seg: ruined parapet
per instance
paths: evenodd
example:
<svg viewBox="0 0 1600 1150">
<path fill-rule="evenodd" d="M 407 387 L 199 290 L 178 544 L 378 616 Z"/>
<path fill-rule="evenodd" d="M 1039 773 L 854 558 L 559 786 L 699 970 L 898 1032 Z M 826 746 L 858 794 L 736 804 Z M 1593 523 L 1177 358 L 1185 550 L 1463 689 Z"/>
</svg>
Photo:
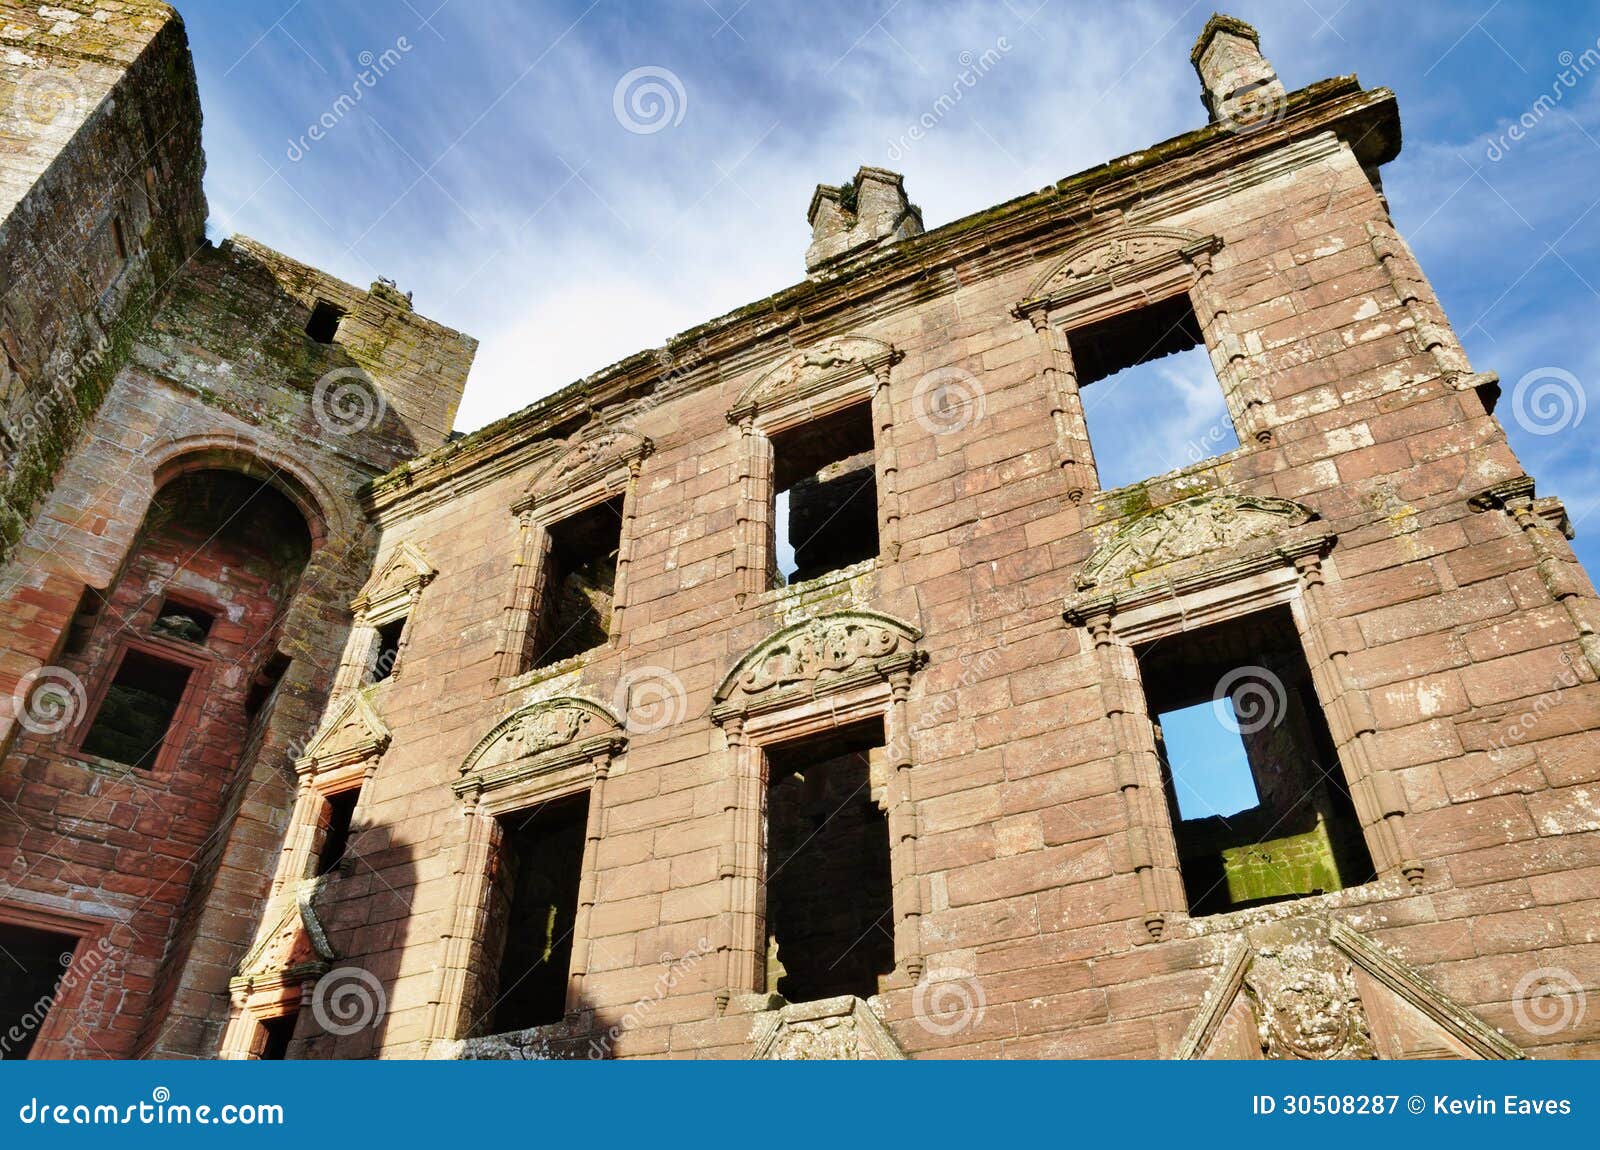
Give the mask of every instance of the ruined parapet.
<svg viewBox="0 0 1600 1150">
<path fill-rule="evenodd" d="M 884 169 L 864 166 L 859 169 L 852 182 L 836 186 L 817 185 L 806 216 L 813 229 L 813 239 L 806 252 L 806 268 L 808 273 L 843 262 L 847 258 L 924 233 L 921 210 L 907 200 L 901 174 Z"/>
<path fill-rule="evenodd" d="M 1286 91 L 1272 65 L 1259 51 L 1259 35 L 1252 25 L 1231 16 L 1213 13 L 1191 50 L 1191 60 L 1202 82 L 1202 100 L 1213 122 L 1221 122 L 1243 127 L 1253 126 L 1271 117 L 1273 109 L 1281 108 L 1286 98 Z"/>
</svg>

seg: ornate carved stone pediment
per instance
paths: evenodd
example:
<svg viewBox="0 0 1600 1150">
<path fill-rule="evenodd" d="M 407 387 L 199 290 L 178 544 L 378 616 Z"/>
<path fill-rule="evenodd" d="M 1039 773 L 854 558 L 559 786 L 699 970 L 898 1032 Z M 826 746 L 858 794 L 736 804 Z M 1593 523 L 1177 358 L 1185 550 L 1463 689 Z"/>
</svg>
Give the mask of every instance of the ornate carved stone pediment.
<svg viewBox="0 0 1600 1150">
<path fill-rule="evenodd" d="M 905 1057 L 890 1031 L 862 999 L 853 995 L 788 1005 L 759 1016 L 752 1037 L 751 1060 L 900 1060 Z"/>
<path fill-rule="evenodd" d="M 1470 1059 L 1512 1059 L 1525 1057 L 1508 1039 L 1427 983 L 1413 969 L 1340 921 L 1308 916 L 1255 926 L 1225 961 L 1179 1047 L 1178 1059 L 1285 1059 L 1318 1060 L 1461 1058 Z"/>
<path fill-rule="evenodd" d="M 737 422 L 790 400 L 804 398 L 851 379 L 886 371 L 902 355 L 891 345 L 869 337 L 842 336 L 829 339 L 791 354 L 743 390 L 728 415 L 730 422 Z"/>
<path fill-rule="evenodd" d="M 624 728 L 611 712 L 594 701 L 575 696 L 561 696 L 525 706 L 497 724 L 468 754 L 454 787 L 458 793 L 492 790 L 543 772 L 600 755 L 615 755 L 626 743 Z"/>
<path fill-rule="evenodd" d="M 369 615 L 380 611 L 395 600 L 408 599 L 414 590 L 427 585 L 437 574 L 418 547 L 403 540 L 363 587 L 351 604 L 353 610 L 360 614 Z"/>
<path fill-rule="evenodd" d="M 1152 227 L 1122 229 L 1086 240 L 1072 248 L 1032 285 L 1017 310 L 1022 313 L 1108 288 L 1124 282 L 1145 278 L 1193 258 L 1197 253 L 1214 251 L 1222 245 L 1218 238 L 1176 229 Z"/>
<path fill-rule="evenodd" d="M 788 697 L 796 687 L 812 695 L 882 676 L 892 669 L 913 666 L 919 656 L 916 647 L 921 631 L 892 617 L 869 611 L 841 611 L 794 623 L 776 632 L 740 659 L 715 691 L 715 712 L 740 711 L 767 701 L 769 696 Z"/>
<path fill-rule="evenodd" d="M 386 750 L 391 740 L 391 733 L 362 691 L 354 691 L 349 694 L 294 764 L 301 773 L 323 771 L 377 757 Z"/>
<path fill-rule="evenodd" d="M 1269 539 L 1313 519 L 1311 510 L 1287 500 L 1255 495 L 1205 495 L 1168 505 L 1129 522 L 1096 549 L 1076 575 L 1077 588 L 1113 590 L 1145 573 L 1185 560 L 1259 539 Z"/>
<path fill-rule="evenodd" d="M 596 425 L 585 430 L 573 439 L 565 451 L 537 476 L 518 505 L 518 510 L 587 486 L 602 480 L 618 467 L 626 467 L 648 456 L 653 450 L 653 440 L 625 428 Z"/>
<path fill-rule="evenodd" d="M 304 880 L 280 894 L 263 920 L 272 926 L 262 932 L 242 961 L 230 985 L 233 990 L 245 992 L 264 985 L 287 984 L 323 974 L 337 957 L 320 922 L 314 905 L 322 890 L 324 878 Z"/>
</svg>

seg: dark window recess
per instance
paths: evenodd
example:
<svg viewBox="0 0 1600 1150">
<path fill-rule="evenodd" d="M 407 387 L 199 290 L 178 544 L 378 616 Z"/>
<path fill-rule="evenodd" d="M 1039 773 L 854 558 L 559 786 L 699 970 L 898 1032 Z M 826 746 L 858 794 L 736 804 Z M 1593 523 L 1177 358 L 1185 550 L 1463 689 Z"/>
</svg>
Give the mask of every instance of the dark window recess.
<svg viewBox="0 0 1600 1150">
<path fill-rule="evenodd" d="M 405 616 L 383 624 L 377 628 L 377 647 L 371 669 L 371 682 L 380 682 L 391 676 L 399 656 L 401 638 L 407 621 Z"/>
<path fill-rule="evenodd" d="M 70 622 L 64 649 L 64 654 L 81 654 L 86 650 L 105 600 L 103 594 L 94 587 L 86 585 L 80 596 L 78 603 Z"/>
<path fill-rule="evenodd" d="M 587 822 L 588 796 L 585 792 L 501 817 L 502 841 L 493 893 L 494 931 L 502 940 L 491 1026 L 494 1034 L 560 1021 L 564 1016 Z"/>
<path fill-rule="evenodd" d="M 773 436 L 774 533 L 771 582 L 774 586 L 810 579 L 876 556 L 879 552 L 877 495 L 875 478 L 873 430 L 870 403 L 862 402 Z"/>
<path fill-rule="evenodd" d="M 623 496 L 617 496 L 549 526 L 550 544 L 543 562 L 540 590 L 535 605 L 529 667 L 542 667 L 606 644 L 609 635 L 617 562 L 621 539 Z"/>
<path fill-rule="evenodd" d="M 131 648 L 126 652 L 81 747 L 84 753 L 144 769 L 152 768 L 180 704 L 192 669 Z"/>
<path fill-rule="evenodd" d="M 345 311 L 336 305 L 319 299 L 313 307 L 305 329 L 307 335 L 318 343 L 331 344 L 334 340 Z"/>
<path fill-rule="evenodd" d="M 1156 641 L 1138 651 L 1142 680 L 1154 728 L 1190 911 L 1202 915 L 1304 897 L 1370 881 L 1375 873 L 1288 608 L 1281 607 Z"/>
<path fill-rule="evenodd" d="M 256 715 L 271 697 L 291 663 L 291 658 L 280 652 L 273 652 L 259 667 L 252 679 L 246 701 L 246 710 L 249 715 Z"/>
<path fill-rule="evenodd" d="M 125 261 L 128 257 L 128 250 L 123 226 L 119 217 L 113 216 L 111 222 L 114 247 L 118 260 Z"/>
<path fill-rule="evenodd" d="M 208 611 L 169 599 L 164 599 L 158 609 L 156 618 L 150 628 L 152 634 L 198 644 L 203 643 L 207 637 L 215 617 Z"/>
<path fill-rule="evenodd" d="M 766 878 L 767 988 L 796 1003 L 849 994 L 865 997 L 879 992 L 878 979 L 894 970 L 894 929 L 888 828 L 885 814 L 870 795 L 870 761 L 883 753 L 884 739 L 881 720 L 873 720 L 767 749 L 769 792 Z"/>
<path fill-rule="evenodd" d="M 28 1057 L 50 1007 L 59 982 L 71 961 L 63 962 L 63 956 L 73 955 L 79 940 L 72 935 L 16 925 L 0 924 L 0 1059 L 21 1060 Z"/>
<path fill-rule="evenodd" d="M 354 788 L 327 796 L 325 800 L 326 822 L 321 849 L 318 856 L 315 875 L 328 874 L 344 857 L 349 845 L 353 816 L 359 799 L 360 789 Z"/>
<path fill-rule="evenodd" d="M 1181 295 L 1068 332 L 1067 337 L 1102 489 L 1112 489 L 1219 455 L 1240 446 L 1188 295 Z"/>
<path fill-rule="evenodd" d="M 261 1020 L 259 1024 L 263 1032 L 258 1059 L 265 1061 L 284 1060 L 296 1026 L 297 1016 L 293 1013 Z"/>
</svg>

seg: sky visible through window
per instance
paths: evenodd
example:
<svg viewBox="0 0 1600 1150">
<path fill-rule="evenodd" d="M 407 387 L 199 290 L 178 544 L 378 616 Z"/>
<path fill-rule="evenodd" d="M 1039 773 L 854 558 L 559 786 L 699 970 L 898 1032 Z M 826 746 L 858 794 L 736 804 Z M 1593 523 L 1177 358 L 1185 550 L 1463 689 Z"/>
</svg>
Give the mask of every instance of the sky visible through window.
<svg viewBox="0 0 1600 1150">
<path fill-rule="evenodd" d="M 1123 370 L 1084 387 L 1082 395 L 1101 490 L 1110 490 L 1141 481 L 1233 450 L 1240 446 L 1205 347 L 1196 347 Z"/>
<path fill-rule="evenodd" d="M 1183 820 L 1230 815 L 1254 807 L 1260 803 L 1241 736 L 1237 732 L 1231 699 L 1225 697 L 1159 715 L 1180 815 Z"/>
</svg>

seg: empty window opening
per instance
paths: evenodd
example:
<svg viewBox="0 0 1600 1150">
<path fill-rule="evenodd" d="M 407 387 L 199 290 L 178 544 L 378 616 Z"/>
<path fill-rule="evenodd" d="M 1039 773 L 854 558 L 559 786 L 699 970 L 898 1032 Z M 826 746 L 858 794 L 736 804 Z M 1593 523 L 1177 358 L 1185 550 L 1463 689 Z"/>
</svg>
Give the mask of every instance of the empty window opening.
<svg viewBox="0 0 1600 1150">
<path fill-rule="evenodd" d="M 887 817 L 876 801 L 887 772 L 882 721 L 876 719 L 768 748 L 768 844 L 766 865 L 767 989 L 796 1003 L 849 994 L 865 997 L 879 992 L 879 978 L 894 971 L 894 925 Z"/>
<path fill-rule="evenodd" d="M 589 795 L 585 792 L 501 817 L 502 841 L 492 894 L 491 928 L 501 949 L 491 1015 L 493 1033 L 504 1033 L 559 1021 L 564 1017 L 585 840 Z"/>
<path fill-rule="evenodd" d="M 298 1016 L 292 1013 L 260 1020 L 259 1051 L 257 1055 L 258 1060 L 269 1061 L 286 1059 L 288 1048 L 293 1036 Z"/>
<path fill-rule="evenodd" d="M 370 670 L 371 682 L 381 682 L 391 676 L 399 657 L 401 640 L 408 617 L 403 616 L 380 625 L 376 628 L 377 636 L 376 645 Z"/>
<path fill-rule="evenodd" d="M 191 668 L 133 649 L 127 650 L 80 747 L 84 753 L 142 769 L 153 767 L 181 702 L 191 674 Z"/>
<path fill-rule="evenodd" d="M 344 309 L 328 301 L 318 300 L 313 307 L 305 329 L 307 335 L 317 342 L 327 344 L 333 343 L 341 321 L 345 313 Z"/>
<path fill-rule="evenodd" d="M 128 257 L 128 250 L 123 226 L 119 217 L 113 216 L 111 222 L 114 247 L 118 261 L 125 261 Z"/>
<path fill-rule="evenodd" d="M 623 497 L 619 495 L 549 526 L 549 544 L 541 571 L 541 585 L 535 606 L 530 667 L 543 667 L 604 645 L 609 638 L 617 564 L 621 541 Z"/>
<path fill-rule="evenodd" d="M 162 601 L 150 630 L 151 634 L 197 644 L 203 643 L 208 635 L 214 621 L 214 615 L 208 611 L 167 597 Z"/>
<path fill-rule="evenodd" d="M 63 648 L 64 654 L 81 654 L 87 650 L 94 629 L 106 600 L 105 594 L 90 585 L 85 585 L 68 627 L 67 637 Z"/>
<path fill-rule="evenodd" d="M 12 924 L 0 924 L 0 1059 L 21 1060 L 28 1057 L 54 999 L 58 983 L 70 964 L 80 939 L 68 934 Z"/>
<path fill-rule="evenodd" d="M 772 436 L 774 505 L 771 583 L 776 586 L 811 579 L 876 556 L 879 552 L 878 503 L 875 476 L 873 427 L 870 402 L 862 402 Z"/>
<path fill-rule="evenodd" d="M 246 701 L 246 713 L 254 717 L 264 707 L 281 681 L 291 663 L 290 657 L 280 652 L 274 652 L 265 659 L 252 678 Z"/>
<path fill-rule="evenodd" d="M 1180 295 L 1067 333 L 1102 490 L 1121 487 L 1231 451 L 1239 446 L 1232 420 L 1187 295 Z"/>
<path fill-rule="evenodd" d="M 1375 873 L 1311 679 L 1290 609 L 1281 607 L 1152 642 L 1138 651 L 1140 668 L 1164 778 L 1190 913 L 1204 915 L 1303 897 L 1370 881 Z"/>
<path fill-rule="evenodd" d="M 315 874 L 320 876 L 330 873 L 345 856 L 349 846 L 353 817 L 360 795 L 360 788 L 352 788 L 325 797 L 324 810 L 325 823 L 321 848 L 318 855 Z"/>
</svg>

